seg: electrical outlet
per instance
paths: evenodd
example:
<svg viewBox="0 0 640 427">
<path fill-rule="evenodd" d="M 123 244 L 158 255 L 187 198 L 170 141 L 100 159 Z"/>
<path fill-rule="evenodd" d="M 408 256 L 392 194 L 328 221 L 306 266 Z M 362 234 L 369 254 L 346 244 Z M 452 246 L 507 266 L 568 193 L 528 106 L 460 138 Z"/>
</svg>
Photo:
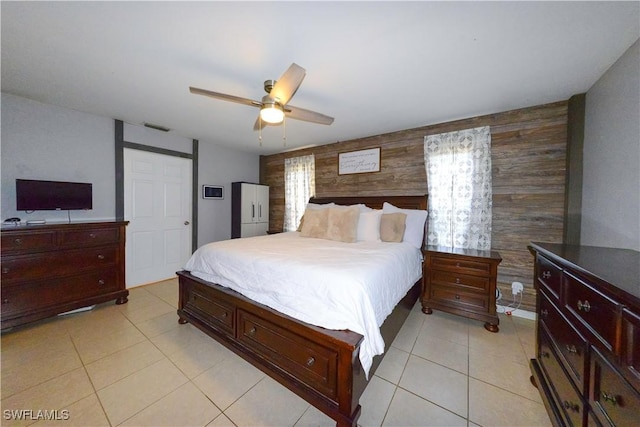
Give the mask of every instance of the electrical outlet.
<svg viewBox="0 0 640 427">
<path fill-rule="evenodd" d="M 523 292 L 523 284 L 520 282 L 513 282 L 512 285 L 512 291 L 513 295 L 517 295 L 522 292 Z"/>
</svg>

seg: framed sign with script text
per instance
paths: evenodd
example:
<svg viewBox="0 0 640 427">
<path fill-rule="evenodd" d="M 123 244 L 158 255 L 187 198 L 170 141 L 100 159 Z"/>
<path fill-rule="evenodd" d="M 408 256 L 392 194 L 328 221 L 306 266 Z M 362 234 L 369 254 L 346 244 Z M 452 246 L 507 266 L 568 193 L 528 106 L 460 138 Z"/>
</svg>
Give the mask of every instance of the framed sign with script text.
<svg viewBox="0 0 640 427">
<path fill-rule="evenodd" d="M 379 148 L 368 149 L 350 152 L 339 153 L 338 164 L 338 175 L 363 173 L 380 172 L 380 153 L 381 149 Z"/>
</svg>

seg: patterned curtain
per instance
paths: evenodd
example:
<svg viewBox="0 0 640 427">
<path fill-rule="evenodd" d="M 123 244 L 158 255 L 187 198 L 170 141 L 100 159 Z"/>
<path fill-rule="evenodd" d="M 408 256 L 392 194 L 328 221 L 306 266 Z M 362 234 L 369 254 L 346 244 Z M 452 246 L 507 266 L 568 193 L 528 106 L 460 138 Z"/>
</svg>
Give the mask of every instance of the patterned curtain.
<svg viewBox="0 0 640 427">
<path fill-rule="evenodd" d="M 460 248 L 466 248 L 487 250 L 491 248 L 492 208 L 491 149 L 491 138 L 489 126 L 459 131 L 426 136 L 424 140 L 424 153 L 429 192 L 428 244 Z"/>
<path fill-rule="evenodd" d="M 295 231 L 297 228 L 304 213 L 309 198 L 315 195 L 315 163 L 314 154 L 310 155 L 290 158 L 285 159 L 285 169 L 284 173 L 285 181 L 285 202 L 284 225 L 284 231 Z"/>
</svg>

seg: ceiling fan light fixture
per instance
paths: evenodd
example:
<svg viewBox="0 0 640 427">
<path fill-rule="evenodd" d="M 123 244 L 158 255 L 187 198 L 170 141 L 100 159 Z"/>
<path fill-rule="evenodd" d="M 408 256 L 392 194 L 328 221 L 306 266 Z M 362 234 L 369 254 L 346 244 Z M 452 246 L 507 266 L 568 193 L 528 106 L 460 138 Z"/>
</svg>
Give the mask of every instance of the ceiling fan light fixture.
<svg viewBox="0 0 640 427">
<path fill-rule="evenodd" d="M 267 123 L 275 124 L 283 122 L 284 118 L 284 112 L 283 107 L 278 103 L 274 101 L 270 102 L 264 103 L 260 111 L 260 116 L 261 120 Z"/>
</svg>

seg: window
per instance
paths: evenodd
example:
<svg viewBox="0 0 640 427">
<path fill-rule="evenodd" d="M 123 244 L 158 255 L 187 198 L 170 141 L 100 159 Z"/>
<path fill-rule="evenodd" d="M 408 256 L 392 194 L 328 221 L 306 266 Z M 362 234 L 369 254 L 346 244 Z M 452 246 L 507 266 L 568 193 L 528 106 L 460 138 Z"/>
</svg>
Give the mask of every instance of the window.
<svg viewBox="0 0 640 427">
<path fill-rule="evenodd" d="M 285 168 L 284 172 L 285 186 L 285 202 L 284 225 L 284 231 L 295 231 L 297 228 L 304 213 L 309 198 L 315 196 L 315 163 L 314 154 L 310 155 L 290 158 L 285 159 Z"/>
<path fill-rule="evenodd" d="M 489 126 L 454 132 L 425 136 L 424 152 L 429 194 L 429 211 L 427 244 L 461 248 L 481 249 L 486 250 L 491 248 L 492 203 L 491 156 L 491 139 Z"/>
</svg>

